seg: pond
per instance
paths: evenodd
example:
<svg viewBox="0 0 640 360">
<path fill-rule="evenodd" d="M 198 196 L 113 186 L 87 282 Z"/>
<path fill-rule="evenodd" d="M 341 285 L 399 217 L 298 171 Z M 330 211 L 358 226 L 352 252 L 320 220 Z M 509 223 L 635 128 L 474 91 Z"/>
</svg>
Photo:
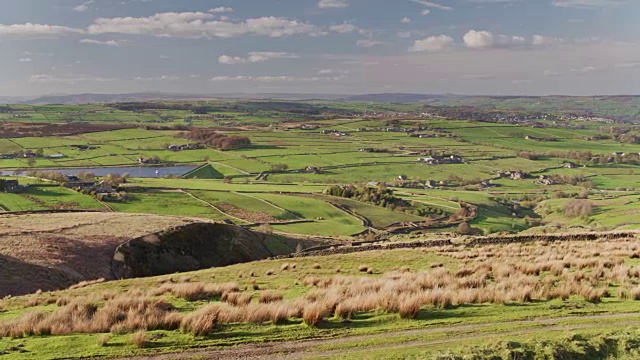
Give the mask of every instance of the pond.
<svg viewBox="0 0 640 360">
<path fill-rule="evenodd" d="M 198 166 L 175 166 L 163 167 L 141 166 L 136 167 L 129 167 L 75 168 L 51 169 L 33 169 L 40 172 L 61 173 L 67 175 L 76 175 L 82 172 L 95 174 L 97 176 L 104 176 L 110 174 L 121 174 L 128 173 L 131 177 L 138 178 L 161 178 L 170 175 L 180 176 L 193 170 Z M 10 170 L 0 170 L 0 176 L 7 176 L 16 175 L 16 171 Z M 27 172 L 21 171 L 22 175 Z"/>
</svg>

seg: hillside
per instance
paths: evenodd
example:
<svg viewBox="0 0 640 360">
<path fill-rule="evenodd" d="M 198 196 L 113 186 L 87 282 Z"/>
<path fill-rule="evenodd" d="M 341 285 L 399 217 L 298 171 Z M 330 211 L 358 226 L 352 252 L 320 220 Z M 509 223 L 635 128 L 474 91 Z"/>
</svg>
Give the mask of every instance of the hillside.
<svg viewBox="0 0 640 360">
<path fill-rule="evenodd" d="M 637 340 L 640 318 L 636 311 L 640 294 L 637 237 L 632 234 L 591 234 L 582 237 L 478 238 L 473 243 L 457 238 L 450 244 L 422 242 L 421 247 L 269 260 L 158 277 L 133 279 L 90 285 L 82 288 L 6 299 L 0 304 L 0 351 L 16 359 L 85 358 L 227 358 L 354 358 L 529 359 L 521 354 L 561 354 L 567 359 L 637 358 L 640 350 Z M 559 359 L 551 355 L 539 359 Z"/>
<path fill-rule="evenodd" d="M 41 290 L 61 289 L 82 281 L 100 279 L 113 279 L 163 274 L 262 259 L 271 256 L 294 252 L 298 242 L 280 237 L 267 236 L 234 226 L 210 223 L 189 218 L 134 214 L 96 213 L 54 213 L 47 214 L 0 215 L 0 296 L 25 294 Z M 318 243 L 310 241 L 311 246 Z"/>
</svg>

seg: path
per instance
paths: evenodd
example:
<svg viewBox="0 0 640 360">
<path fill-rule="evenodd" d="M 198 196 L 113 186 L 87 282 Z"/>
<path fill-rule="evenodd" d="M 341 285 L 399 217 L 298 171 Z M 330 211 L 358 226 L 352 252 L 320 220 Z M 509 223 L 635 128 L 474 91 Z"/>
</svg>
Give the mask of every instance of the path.
<svg viewBox="0 0 640 360">
<path fill-rule="evenodd" d="M 312 357 L 342 356 L 349 353 L 404 349 L 411 347 L 425 347 L 432 345 L 451 343 L 490 338 L 521 335 L 535 333 L 543 333 L 553 331 L 591 329 L 598 320 L 602 324 L 608 320 L 611 325 L 618 329 L 630 326 L 640 326 L 640 319 L 638 313 L 619 313 L 569 317 L 547 318 L 514 321 L 508 322 L 512 327 L 520 326 L 520 330 L 508 329 L 501 329 L 482 333 L 483 328 L 488 328 L 500 324 L 488 323 L 440 327 L 386 332 L 374 334 L 350 336 L 338 338 L 330 338 L 315 340 L 278 342 L 242 345 L 237 347 L 222 349 L 213 349 L 135 357 L 129 358 L 140 360 L 182 360 L 202 358 L 211 359 L 240 359 L 244 358 L 259 359 L 301 359 Z M 444 339 L 403 341 L 402 337 L 437 334 L 442 333 Z M 363 342 L 369 344 L 375 344 L 376 339 L 380 341 L 379 345 L 349 348 L 349 343 Z M 320 348 L 333 346 L 345 343 L 345 348 L 334 350 L 320 350 Z M 575 324 L 560 324 L 558 323 L 575 320 L 582 322 Z M 398 338 L 397 342 L 386 342 L 392 338 Z M 456 336 L 457 331 L 465 334 Z M 631 316 L 633 320 L 623 320 Z"/>
</svg>

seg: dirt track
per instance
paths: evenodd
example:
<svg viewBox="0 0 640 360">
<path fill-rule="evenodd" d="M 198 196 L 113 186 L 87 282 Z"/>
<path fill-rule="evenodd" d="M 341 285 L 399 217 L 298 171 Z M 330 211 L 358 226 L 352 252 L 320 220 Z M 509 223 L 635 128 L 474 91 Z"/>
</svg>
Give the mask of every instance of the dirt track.
<svg viewBox="0 0 640 360">
<path fill-rule="evenodd" d="M 617 328 L 633 326 L 640 326 L 640 318 L 637 313 L 622 313 L 620 314 L 611 314 L 584 316 L 536 319 L 508 322 L 513 326 L 520 326 L 517 330 L 492 331 L 485 333 L 479 332 L 484 328 L 498 325 L 494 323 L 477 324 L 387 332 L 376 334 L 303 341 L 294 341 L 266 344 L 257 344 L 245 345 L 232 348 L 199 350 L 186 352 L 124 358 L 121 359 L 151 360 L 223 359 L 302 359 L 310 357 L 329 357 L 371 351 L 391 350 L 403 348 L 418 347 L 497 337 L 514 336 L 542 332 L 585 329 L 593 327 L 593 322 L 588 322 L 577 324 L 557 324 L 561 322 L 571 320 L 601 320 L 621 318 L 614 323 Z M 335 350 L 317 350 L 321 347 L 362 341 L 387 340 L 394 337 L 415 336 L 433 334 L 445 333 L 449 335 L 445 339 L 431 340 L 398 341 L 365 348 L 360 347 Z M 449 336 L 454 332 L 462 332 L 466 333 L 459 336 Z M 519 329 L 527 325 L 533 325 L 525 330 Z M 634 317 L 634 320 L 624 320 L 625 317 Z M 480 331 L 476 334 L 467 334 L 476 330 Z"/>
</svg>

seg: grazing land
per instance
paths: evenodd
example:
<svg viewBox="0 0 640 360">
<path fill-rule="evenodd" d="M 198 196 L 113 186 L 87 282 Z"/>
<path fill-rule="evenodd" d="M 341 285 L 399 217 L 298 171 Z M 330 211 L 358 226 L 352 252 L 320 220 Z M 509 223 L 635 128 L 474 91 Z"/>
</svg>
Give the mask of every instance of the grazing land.
<svg viewBox="0 0 640 360">
<path fill-rule="evenodd" d="M 175 358 L 180 351 L 194 358 L 354 358 L 387 356 L 446 359 L 487 358 L 531 359 L 564 357 L 574 359 L 638 357 L 640 283 L 639 200 L 640 130 L 633 98 L 541 99 L 537 109 L 527 99 L 475 98 L 434 98 L 408 103 L 379 102 L 373 97 L 338 101 L 213 100 L 207 101 L 158 101 L 96 105 L 6 105 L 0 115 L 0 297 L 0 357 L 20 359 L 81 358 Z"/>
<path fill-rule="evenodd" d="M 381 354 L 391 351 L 397 356 L 446 357 L 468 354 L 517 353 L 525 348 L 570 353 L 576 358 L 589 358 L 590 351 L 627 351 L 632 358 L 640 350 L 630 341 L 640 328 L 640 319 L 635 312 L 640 295 L 639 246 L 635 237 L 610 240 L 604 238 L 593 241 L 539 242 L 470 246 L 459 244 L 404 250 L 391 250 L 263 261 L 176 275 L 101 283 L 64 291 L 38 294 L 5 300 L 0 318 L 0 334 L 10 336 L 1 342 L 5 352 L 16 358 L 123 356 L 193 351 L 193 356 L 209 357 L 276 356 L 318 356 L 359 358 L 368 350 Z M 612 347 L 601 348 L 603 341 Z M 136 337 L 144 337 L 141 345 Z"/>
</svg>

